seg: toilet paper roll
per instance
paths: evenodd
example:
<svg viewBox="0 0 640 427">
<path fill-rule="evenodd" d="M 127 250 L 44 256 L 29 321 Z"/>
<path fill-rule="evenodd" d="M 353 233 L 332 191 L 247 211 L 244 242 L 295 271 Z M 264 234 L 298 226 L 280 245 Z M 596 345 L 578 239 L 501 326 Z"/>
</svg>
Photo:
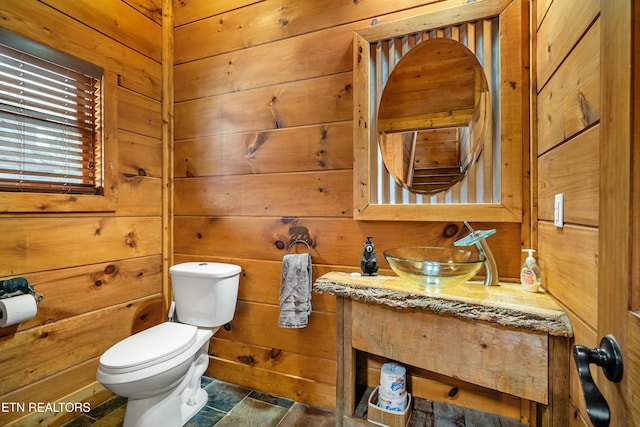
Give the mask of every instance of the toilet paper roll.
<svg viewBox="0 0 640 427">
<path fill-rule="evenodd" d="M 13 325 L 35 317 L 37 312 L 37 306 L 35 298 L 29 294 L 26 294 L 8 298 L 0 299 L 0 327 L 4 327 Z"/>
</svg>

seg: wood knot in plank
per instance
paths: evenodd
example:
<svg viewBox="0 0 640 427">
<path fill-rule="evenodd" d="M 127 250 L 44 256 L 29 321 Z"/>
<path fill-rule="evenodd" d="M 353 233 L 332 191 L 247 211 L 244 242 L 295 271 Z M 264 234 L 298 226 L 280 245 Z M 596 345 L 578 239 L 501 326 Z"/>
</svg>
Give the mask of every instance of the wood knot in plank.
<svg viewBox="0 0 640 427">
<path fill-rule="evenodd" d="M 454 237 L 459 231 L 459 226 L 455 224 L 449 224 L 444 227 L 442 235 L 443 237 L 448 238 Z"/>
<path fill-rule="evenodd" d="M 272 359 L 276 359 L 281 356 L 282 352 L 282 350 L 280 349 L 275 349 L 275 348 L 271 350 L 270 354 L 270 358 Z"/>
<path fill-rule="evenodd" d="M 249 365 L 253 365 L 255 361 L 253 356 L 251 355 L 241 355 L 236 358 L 240 361 L 240 362 Z"/>
<path fill-rule="evenodd" d="M 581 114 L 582 121 L 585 126 L 588 126 L 594 122 L 595 118 L 593 113 L 593 109 L 591 105 L 583 93 L 579 91 L 578 96 L 578 101 Z"/>
<path fill-rule="evenodd" d="M 137 243 L 138 238 L 135 232 L 131 231 L 132 232 L 128 232 L 125 236 L 125 245 L 131 248 L 136 248 L 138 245 L 138 241 Z"/>
</svg>

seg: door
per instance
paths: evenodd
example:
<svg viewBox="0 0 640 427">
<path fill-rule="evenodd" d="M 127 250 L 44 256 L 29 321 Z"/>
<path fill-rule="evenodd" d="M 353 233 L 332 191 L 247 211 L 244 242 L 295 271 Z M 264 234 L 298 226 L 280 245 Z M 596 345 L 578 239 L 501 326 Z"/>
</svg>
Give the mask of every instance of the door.
<svg viewBox="0 0 640 427">
<path fill-rule="evenodd" d="M 602 31 L 601 36 L 601 118 L 602 130 L 600 147 L 600 216 L 598 276 L 599 289 L 598 318 L 598 332 L 601 337 L 612 334 L 620 344 L 624 366 L 622 380 L 618 383 L 609 382 L 598 368 L 596 381 L 611 409 L 611 426 L 640 426 L 640 144 L 640 76 L 640 54 L 640 32 L 638 23 L 640 2 L 633 0 L 601 0 Z"/>
</svg>

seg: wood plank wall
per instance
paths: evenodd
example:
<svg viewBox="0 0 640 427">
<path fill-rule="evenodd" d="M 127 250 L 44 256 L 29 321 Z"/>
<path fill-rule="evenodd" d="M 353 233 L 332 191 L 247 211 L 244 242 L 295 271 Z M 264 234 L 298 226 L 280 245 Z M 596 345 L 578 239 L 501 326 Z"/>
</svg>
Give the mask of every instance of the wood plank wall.
<svg viewBox="0 0 640 427">
<path fill-rule="evenodd" d="M 322 295 L 313 294 L 313 310 L 308 328 L 296 330 L 279 329 L 277 325 L 281 260 L 294 236 L 310 239 L 315 278 L 331 270 L 358 271 L 365 237 L 372 235 L 384 273 L 389 274 L 388 266 L 382 259 L 382 250 L 401 245 L 452 246 L 454 240 L 466 234 L 461 223 L 384 221 L 360 222 L 353 220 L 352 159 L 352 47 L 354 30 L 434 10 L 425 0 L 401 0 L 390 2 L 268 0 L 174 2 L 175 80 L 175 262 L 202 260 L 232 262 L 243 268 L 236 314 L 229 331 L 221 329 L 211 342 L 209 376 L 333 410 L 335 406 L 335 299 Z M 521 239 L 528 240 L 529 230 L 521 230 L 521 224 L 494 223 L 474 224 L 475 228 L 497 228 L 490 242 L 503 278 L 517 278 L 521 259 Z"/>
<path fill-rule="evenodd" d="M 540 265 L 543 272 L 544 285 L 568 311 L 574 331 L 575 342 L 590 347 L 598 347 L 597 327 L 598 311 L 598 237 L 600 113 L 600 0 L 579 0 L 548 1 L 538 0 L 535 12 L 536 43 L 537 143 L 537 231 Z M 571 426 L 589 426 L 578 378 L 572 363 L 570 375 Z M 554 194 L 564 193 L 565 228 L 555 228 L 553 222 Z"/>
<path fill-rule="evenodd" d="M 117 95 L 117 161 L 119 206 L 114 213 L 0 214 L 0 279 L 18 276 L 26 277 L 44 297 L 36 318 L 17 327 L 0 329 L 0 402 L 53 402 L 66 396 L 68 401 L 82 400 L 95 404 L 110 396 L 94 382 L 98 357 L 115 342 L 161 321 L 162 303 L 162 223 L 161 58 L 162 0 L 119 1 L 3 0 L 0 6 L 0 26 L 44 44 L 94 63 L 118 75 Z M 75 415 L 68 413 L 39 413 L 36 420 L 14 421 L 28 414 L 2 410 L 0 414 L 0 425 L 59 425 Z"/>
<path fill-rule="evenodd" d="M 420 12 L 423 2 L 396 2 L 392 5 L 285 2 L 245 2 L 176 3 L 176 261 L 207 259 L 235 262 L 243 267 L 240 301 L 231 331 L 220 333 L 213 342 L 210 375 L 326 407 L 333 407 L 335 310 L 333 299 L 315 295 L 310 327 L 300 332 L 276 329 L 280 261 L 292 236 L 307 230 L 313 242 L 314 276 L 333 269 L 357 271 L 363 237 L 373 235 L 378 249 L 407 244 L 450 244 L 456 234 L 447 223 L 415 222 L 356 222 L 351 219 L 351 37 L 354 29 Z M 114 9 L 62 1 L 5 0 L 0 11 L 4 27 L 93 62 L 118 73 L 119 207 L 115 215 L 77 214 L 2 215 L 2 278 L 24 275 L 46 296 L 37 318 L 3 334 L 0 340 L 0 369 L 6 379 L 0 397 L 4 402 L 52 401 L 92 383 L 99 354 L 122 337 L 160 321 L 161 240 L 160 44 L 160 4 L 120 3 Z M 599 64 L 598 1 L 586 2 L 538 2 L 536 10 L 537 63 L 538 245 L 547 288 L 569 309 L 578 342 L 596 346 L 598 184 Z M 503 276 L 517 277 L 521 231 L 511 224 L 482 224 L 500 230 L 492 242 Z M 553 194 L 564 192 L 567 225 L 561 231 L 553 228 Z M 576 378 L 572 378 L 572 402 L 577 406 L 576 425 L 586 425 Z M 122 241 L 131 230 L 146 243 L 133 249 Z M 22 266 L 15 270 L 16 247 L 27 241 Z M 577 289 L 569 265 L 580 266 L 582 281 Z M 0 413 L 0 423 L 4 424 L 24 414 Z"/>
</svg>

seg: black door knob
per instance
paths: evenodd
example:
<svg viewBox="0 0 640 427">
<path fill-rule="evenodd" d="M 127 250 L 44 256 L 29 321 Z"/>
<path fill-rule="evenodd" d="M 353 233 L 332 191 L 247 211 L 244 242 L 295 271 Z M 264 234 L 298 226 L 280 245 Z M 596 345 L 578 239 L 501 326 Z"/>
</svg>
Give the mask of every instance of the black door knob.
<svg viewBox="0 0 640 427">
<path fill-rule="evenodd" d="M 594 427 L 608 427 L 610 422 L 610 409 L 604 397 L 596 385 L 592 377 L 589 366 L 592 363 L 601 367 L 607 379 L 613 382 L 618 382 L 622 379 L 623 371 L 623 365 L 622 356 L 619 345 L 612 335 L 608 335 L 600 341 L 600 347 L 592 349 L 578 345 L 574 346 L 573 351 L 575 361 L 583 391 L 586 405 L 587 413 Z"/>
</svg>

